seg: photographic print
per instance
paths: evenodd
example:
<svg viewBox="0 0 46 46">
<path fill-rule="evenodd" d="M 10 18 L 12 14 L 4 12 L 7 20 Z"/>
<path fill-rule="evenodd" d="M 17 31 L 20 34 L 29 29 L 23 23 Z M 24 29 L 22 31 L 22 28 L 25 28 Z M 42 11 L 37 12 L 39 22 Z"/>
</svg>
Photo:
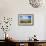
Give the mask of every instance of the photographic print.
<svg viewBox="0 0 46 46">
<path fill-rule="evenodd" d="M 29 26 L 34 24 L 34 20 L 32 19 L 34 19 L 33 14 L 19 14 L 18 17 L 18 23 L 19 25 L 23 25 L 25 26 L 28 25 L 26 26 L 30 25 Z"/>
</svg>

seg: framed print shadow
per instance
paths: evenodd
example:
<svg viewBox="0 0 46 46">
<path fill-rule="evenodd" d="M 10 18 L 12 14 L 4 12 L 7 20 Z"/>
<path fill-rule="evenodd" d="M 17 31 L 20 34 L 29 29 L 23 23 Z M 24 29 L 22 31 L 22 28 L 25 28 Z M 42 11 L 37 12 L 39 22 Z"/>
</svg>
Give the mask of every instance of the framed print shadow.
<svg viewBox="0 0 46 46">
<path fill-rule="evenodd" d="M 18 14 L 18 25 L 23 26 L 30 26 L 34 25 L 34 15 L 32 14 Z"/>
</svg>

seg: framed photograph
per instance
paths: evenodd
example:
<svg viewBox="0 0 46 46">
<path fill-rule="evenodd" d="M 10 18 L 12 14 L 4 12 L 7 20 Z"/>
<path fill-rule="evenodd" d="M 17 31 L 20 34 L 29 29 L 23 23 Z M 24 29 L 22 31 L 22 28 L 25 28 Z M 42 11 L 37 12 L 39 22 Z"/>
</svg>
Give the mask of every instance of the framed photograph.
<svg viewBox="0 0 46 46">
<path fill-rule="evenodd" d="M 33 14 L 18 14 L 18 24 L 22 26 L 32 26 L 34 23 L 34 18 Z"/>
</svg>

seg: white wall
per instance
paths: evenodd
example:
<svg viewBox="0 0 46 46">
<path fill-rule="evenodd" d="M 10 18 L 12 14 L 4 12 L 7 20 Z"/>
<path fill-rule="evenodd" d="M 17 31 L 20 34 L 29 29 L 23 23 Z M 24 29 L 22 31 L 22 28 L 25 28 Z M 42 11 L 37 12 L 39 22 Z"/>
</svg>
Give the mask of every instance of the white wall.
<svg viewBox="0 0 46 46">
<path fill-rule="evenodd" d="M 31 37 L 35 34 L 36 34 L 38 39 L 41 40 L 45 40 L 46 39 L 45 36 L 46 32 L 45 34 L 45 17 L 46 13 L 44 12 L 46 12 L 46 8 L 32 8 L 30 5 L 28 0 L 0 0 L 0 16 L 3 16 L 1 17 L 5 16 L 8 17 L 6 16 L 11 17 L 13 17 L 13 20 L 12 25 L 10 31 L 8 31 L 10 34 L 18 40 L 26 40 L 30 37 Z M 18 23 L 18 14 L 34 14 L 34 25 L 32 26 L 19 26 Z M 2 35 L 1 38 L 0 39 L 2 39 Z M 1 32 L 2 32 L 2 31 L 1 30 Z"/>
</svg>

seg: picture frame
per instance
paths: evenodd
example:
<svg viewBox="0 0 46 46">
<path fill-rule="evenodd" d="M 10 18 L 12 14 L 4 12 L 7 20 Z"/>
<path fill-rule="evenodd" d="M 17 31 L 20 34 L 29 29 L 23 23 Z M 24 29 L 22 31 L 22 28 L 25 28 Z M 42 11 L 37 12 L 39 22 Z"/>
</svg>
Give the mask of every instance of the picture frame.
<svg viewBox="0 0 46 46">
<path fill-rule="evenodd" d="M 30 26 L 34 25 L 34 15 L 32 14 L 18 14 L 18 25 L 23 26 Z"/>
</svg>

